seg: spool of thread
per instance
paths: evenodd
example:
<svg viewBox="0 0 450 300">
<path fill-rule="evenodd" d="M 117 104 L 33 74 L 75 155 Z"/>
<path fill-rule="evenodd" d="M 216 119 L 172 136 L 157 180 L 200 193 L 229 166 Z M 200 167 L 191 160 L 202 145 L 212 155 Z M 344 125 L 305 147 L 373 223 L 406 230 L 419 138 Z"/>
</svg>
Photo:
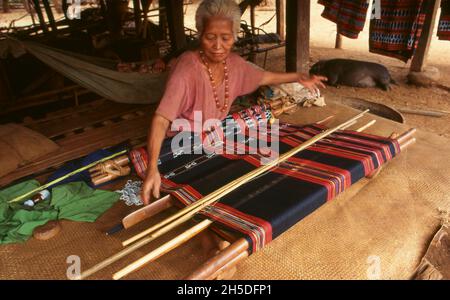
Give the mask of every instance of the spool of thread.
<svg viewBox="0 0 450 300">
<path fill-rule="evenodd" d="M 50 192 L 46 189 L 44 189 L 32 197 L 31 199 L 27 200 L 23 203 L 24 205 L 29 207 L 33 207 L 39 202 L 46 200 L 50 197 Z"/>
</svg>

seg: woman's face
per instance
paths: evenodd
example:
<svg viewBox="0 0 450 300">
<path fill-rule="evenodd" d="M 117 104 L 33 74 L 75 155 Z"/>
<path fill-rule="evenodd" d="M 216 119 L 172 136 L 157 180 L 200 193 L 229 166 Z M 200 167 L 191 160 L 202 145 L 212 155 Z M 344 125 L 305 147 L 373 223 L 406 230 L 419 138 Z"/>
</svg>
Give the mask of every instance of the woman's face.
<svg viewBox="0 0 450 300">
<path fill-rule="evenodd" d="M 231 51 L 234 43 L 233 30 L 232 31 L 233 25 L 230 20 L 223 18 L 211 18 L 206 21 L 204 31 L 200 39 L 201 43 L 201 47 L 204 52 L 206 57 L 209 62 L 213 63 L 217 63 L 221 62 L 227 58 Z"/>
</svg>

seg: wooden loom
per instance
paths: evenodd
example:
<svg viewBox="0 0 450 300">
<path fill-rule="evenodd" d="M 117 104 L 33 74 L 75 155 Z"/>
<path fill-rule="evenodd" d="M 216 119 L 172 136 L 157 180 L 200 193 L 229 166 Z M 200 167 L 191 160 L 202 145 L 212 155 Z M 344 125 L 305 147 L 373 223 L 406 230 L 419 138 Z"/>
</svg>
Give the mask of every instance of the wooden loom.
<svg viewBox="0 0 450 300">
<path fill-rule="evenodd" d="M 108 266 L 175 227 L 191 218 L 206 206 L 214 204 L 218 199 L 244 183 L 244 181 L 264 172 L 283 160 L 299 152 L 337 130 L 345 129 L 355 124 L 358 119 L 367 112 L 364 112 L 349 120 L 316 136 L 281 156 L 277 162 L 265 168 L 261 167 L 238 179 L 198 201 L 186 207 L 174 215 L 122 243 L 126 248 L 82 273 L 78 279 L 84 279 L 96 272 Z M 239 238 L 206 262 L 187 277 L 187 279 L 217 279 L 234 267 L 242 260 L 249 255 L 249 244 L 245 238 Z M 214 222 L 206 218 L 180 235 L 160 246 L 143 257 L 112 275 L 114 279 L 119 279 L 140 268 L 184 243 L 209 227 Z M 169 194 L 147 206 L 125 217 L 122 221 L 121 228 L 129 228 L 143 220 L 151 217 L 172 206 L 174 202 Z M 392 134 L 390 138 L 396 138 L 402 151 L 415 142 L 414 134 L 416 129 L 411 129 L 400 135 Z M 355 131 L 361 132 L 374 124 L 374 119 Z M 381 171 L 381 166 L 366 177 L 370 178 L 374 177 Z M 315 123 L 322 124 L 330 120 L 332 116 Z"/>
</svg>

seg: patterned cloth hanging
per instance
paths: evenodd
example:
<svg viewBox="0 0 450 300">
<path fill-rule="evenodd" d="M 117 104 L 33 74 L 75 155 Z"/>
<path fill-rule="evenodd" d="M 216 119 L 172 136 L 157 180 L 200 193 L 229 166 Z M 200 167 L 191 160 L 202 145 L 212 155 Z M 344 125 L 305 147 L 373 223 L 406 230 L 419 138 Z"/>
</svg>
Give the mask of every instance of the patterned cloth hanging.
<svg viewBox="0 0 450 300">
<path fill-rule="evenodd" d="M 326 202 L 333 199 L 347 188 L 376 169 L 399 153 L 400 149 L 398 142 L 392 139 L 346 130 L 335 133 L 285 161 L 269 172 L 258 177 L 227 195 L 214 205 L 203 210 L 200 214 L 216 221 L 214 224 L 219 228 L 229 230 L 242 235 L 250 242 L 252 253 L 258 250 Z M 162 177 L 162 189 L 169 191 L 183 205 L 188 205 L 260 166 L 261 154 L 234 155 L 230 154 L 213 155 L 201 154 L 180 155 L 175 157 L 171 154 L 169 159 L 162 162 L 159 167 Z M 326 129 L 323 125 L 296 126 L 283 123 L 279 129 L 279 134 L 260 137 L 258 142 L 264 138 L 268 142 L 279 142 L 279 152 L 283 154 Z M 138 155 L 146 151 L 137 151 L 133 163 L 141 168 L 146 157 Z M 244 139 L 245 147 L 249 147 L 249 139 Z M 235 146 L 242 146 L 236 138 Z M 247 135 L 246 131 L 237 134 Z M 162 151 L 162 156 L 168 155 Z M 137 173 L 146 176 L 141 171 Z"/>
<path fill-rule="evenodd" d="M 438 30 L 437 34 L 440 40 L 450 40 L 450 0 L 442 0 L 441 5 L 441 14 L 438 26 Z"/>
<path fill-rule="evenodd" d="M 429 1 L 425 0 L 399 0 L 397 1 L 381 0 L 381 19 L 372 19 L 370 23 L 369 36 L 369 51 L 375 53 L 396 58 L 406 62 L 413 56 L 418 43 L 426 16 L 426 12 L 429 7 Z"/>
<path fill-rule="evenodd" d="M 337 24 L 338 32 L 346 37 L 354 39 L 358 38 L 359 33 L 363 30 L 365 23 L 367 11 L 369 5 L 367 0 L 319 0 L 318 3 L 324 5 L 324 10 L 321 16 Z"/>
</svg>

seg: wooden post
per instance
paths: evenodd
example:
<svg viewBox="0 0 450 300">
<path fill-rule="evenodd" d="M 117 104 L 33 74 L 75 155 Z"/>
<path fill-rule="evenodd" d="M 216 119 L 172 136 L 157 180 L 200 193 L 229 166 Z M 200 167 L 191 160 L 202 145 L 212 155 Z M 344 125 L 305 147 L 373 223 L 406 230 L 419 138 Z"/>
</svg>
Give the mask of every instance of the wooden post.
<svg viewBox="0 0 450 300">
<path fill-rule="evenodd" d="M 276 18 L 277 26 L 276 24 L 277 30 L 277 34 L 280 36 L 281 40 L 285 40 L 285 0 L 276 0 Z"/>
<path fill-rule="evenodd" d="M 6 66 L 6 60 L 0 59 L 0 107 L 5 106 L 12 103 L 14 99 L 14 95 L 11 86 L 7 73 Z"/>
<path fill-rule="evenodd" d="M 287 1 L 286 4 L 286 70 L 290 72 L 308 72 L 308 65 L 310 49 L 309 47 L 310 33 L 310 0 L 305 0 L 303 1 Z"/>
<path fill-rule="evenodd" d="M 256 6 L 252 5 L 250 7 L 250 19 L 251 33 L 254 37 L 256 34 L 256 24 L 255 11 L 255 7 Z M 251 46 L 251 52 L 249 56 L 248 55 L 248 60 L 254 63 L 256 62 L 256 51 L 258 46 L 255 44 L 254 39 Z"/>
<path fill-rule="evenodd" d="M 342 36 L 339 32 L 339 29 L 337 25 L 336 28 L 336 33 L 335 48 L 338 49 L 342 49 Z"/>
<path fill-rule="evenodd" d="M 251 5 L 250 10 L 250 19 L 251 29 L 252 35 L 255 35 L 256 33 L 255 28 L 256 28 L 255 11 L 255 6 L 253 5 Z"/>
<path fill-rule="evenodd" d="M 136 35 L 139 36 L 141 28 L 141 13 L 140 4 L 140 0 L 133 0 L 133 7 L 134 13 L 135 27 Z"/>
<path fill-rule="evenodd" d="M 49 3 L 48 0 L 42 0 L 47 16 L 47 18 L 49 21 L 50 25 L 52 29 L 52 32 L 55 32 L 56 34 L 57 28 L 53 14 Z"/>
<path fill-rule="evenodd" d="M 422 31 L 416 51 L 411 63 L 410 71 L 415 72 L 421 72 L 425 64 L 433 32 L 435 21 L 437 16 L 437 12 L 440 5 L 441 0 L 434 0 L 430 1 Z"/>
<path fill-rule="evenodd" d="M 166 11 L 169 30 L 169 34 L 171 42 L 172 48 L 174 51 L 179 50 L 185 48 L 187 43 L 184 31 L 184 18 L 183 5 L 183 1 L 175 0 L 164 0 Z"/>
<path fill-rule="evenodd" d="M 7 0 L 2 0 L 2 5 L 3 13 L 9 13 L 9 1 Z"/>
<path fill-rule="evenodd" d="M 37 13 L 41 28 L 43 31 L 43 32 L 47 33 L 48 31 L 47 25 L 43 16 L 42 11 L 41 9 L 39 0 L 33 0 L 34 7 L 36 12 Z"/>
</svg>

